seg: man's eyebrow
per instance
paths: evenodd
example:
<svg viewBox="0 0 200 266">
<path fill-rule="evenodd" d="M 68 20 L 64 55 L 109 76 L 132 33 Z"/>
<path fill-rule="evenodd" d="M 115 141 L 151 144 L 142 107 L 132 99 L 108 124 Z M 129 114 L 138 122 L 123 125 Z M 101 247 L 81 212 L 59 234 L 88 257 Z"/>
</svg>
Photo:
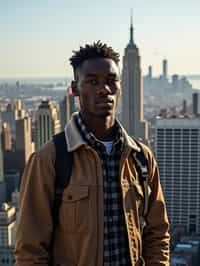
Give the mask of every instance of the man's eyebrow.
<svg viewBox="0 0 200 266">
<path fill-rule="evenodd" d="M 87 77 L 96 77 L 98 75 L 90 73 L 85 76 Z"/>
<path fill-rule="evenodd" d="M 91 73 L 87 73 L 89 74 L 86 74 L 86 78 L 93 78 L 98 76 L 98 74 Z M 107 74 L 110 78 L 111 77 L 115 78 L 119 76 L 118 74 L 111 72 Z"/>
<path fill-rule="evenodd" d="M 119 75 L 115 73 L 109 73 L 109 76 L 113 77 L 117 77 Z"/>
</svg>

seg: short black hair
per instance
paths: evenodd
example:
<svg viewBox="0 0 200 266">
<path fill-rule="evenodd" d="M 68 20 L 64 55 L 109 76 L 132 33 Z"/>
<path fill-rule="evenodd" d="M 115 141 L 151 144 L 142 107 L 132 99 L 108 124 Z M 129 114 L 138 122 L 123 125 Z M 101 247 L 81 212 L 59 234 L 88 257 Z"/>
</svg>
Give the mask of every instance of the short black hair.
<svg viewBox="0 0 200 266">
<path fill-rule="evenodd" d="M 120 57 L 119 53 L 115 52 L 112 47 L 111 47 L 104 43 L 104 45 L 101 41 L 97 41 L 92 44 L 86 44 L 85 47 L 80 47 L 80 50 L 78 51 L 73 51 L 73 56 L 69 59 L 74 71 L 75 72 L 77 68 L 81 66 L 84 61 L 89 59 L 96 58 L 107 58 L 112 59 L 118 66 L 119 60 L 120 62 Z"/>
</svg>

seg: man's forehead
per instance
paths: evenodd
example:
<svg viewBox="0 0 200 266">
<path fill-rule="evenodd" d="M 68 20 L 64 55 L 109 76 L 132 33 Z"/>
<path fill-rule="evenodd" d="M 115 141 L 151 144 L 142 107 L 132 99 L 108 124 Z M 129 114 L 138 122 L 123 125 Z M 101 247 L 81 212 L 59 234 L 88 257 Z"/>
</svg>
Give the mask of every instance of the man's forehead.
<svg viewBox="0 0 200 266">
<path fill-rule="evenodd" d="M 89 59 L 84 61 L 80 69 L 80 72 L 84 73 L 86 75 L 94 75 L 100 73 L 106 73 L 104 72 L 111 74 L 119 74 L 119 68 L 117 64 L 111 59 L 107 58 L 92 58 L 94 59 Z"/>
</svg>

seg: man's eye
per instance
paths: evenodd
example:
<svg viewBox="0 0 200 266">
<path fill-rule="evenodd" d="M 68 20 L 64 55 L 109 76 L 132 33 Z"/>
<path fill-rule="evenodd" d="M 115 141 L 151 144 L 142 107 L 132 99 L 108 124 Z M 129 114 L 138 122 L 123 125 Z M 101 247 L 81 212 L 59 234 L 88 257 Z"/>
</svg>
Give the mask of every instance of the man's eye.
<svg viewBox="0 0 200 266">
<path fill-rule="evenodd" d="M 119 82 L 119 79 L 115 78 L 110 79 L 108 80 L 109 84 L 113 84 Z"/>
<path fill-rule="evenodd" d="M 90 84 L 95 85 L 99 84 L 98 83 L 96 79 L 92 79 L 91 81 L 90 79 Z"/>
</svg>

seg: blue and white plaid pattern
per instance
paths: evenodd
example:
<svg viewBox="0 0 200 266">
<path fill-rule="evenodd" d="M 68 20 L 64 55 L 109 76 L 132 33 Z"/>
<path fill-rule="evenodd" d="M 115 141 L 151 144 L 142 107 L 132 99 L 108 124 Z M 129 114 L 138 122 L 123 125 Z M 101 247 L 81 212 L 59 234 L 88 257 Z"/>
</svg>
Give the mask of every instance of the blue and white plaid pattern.
<svg viewBox="0 0 200 266">
<path fill-rule="evenodd" d="M 119 177 L 119 164 L 125 141 L 121 128 L 117 122 L 117 120 L 115 124 L 115 138 L 113 143 L 113 147 L 109 156 L 106 152 L 105 147 L 100 141 L 99 142 L 91 132 L 89 132 L 80 114 L 77 117 L 76 122 L 82 136 L 90 146 L 94 148 L 97 152 L 101 160 L 104 180 L 104 262 L 103 266 L 131 266 L 130 256 L 129 251 L 128 238 L 125 221 L 123 209 L 121 189 Z"/>
</svg>

